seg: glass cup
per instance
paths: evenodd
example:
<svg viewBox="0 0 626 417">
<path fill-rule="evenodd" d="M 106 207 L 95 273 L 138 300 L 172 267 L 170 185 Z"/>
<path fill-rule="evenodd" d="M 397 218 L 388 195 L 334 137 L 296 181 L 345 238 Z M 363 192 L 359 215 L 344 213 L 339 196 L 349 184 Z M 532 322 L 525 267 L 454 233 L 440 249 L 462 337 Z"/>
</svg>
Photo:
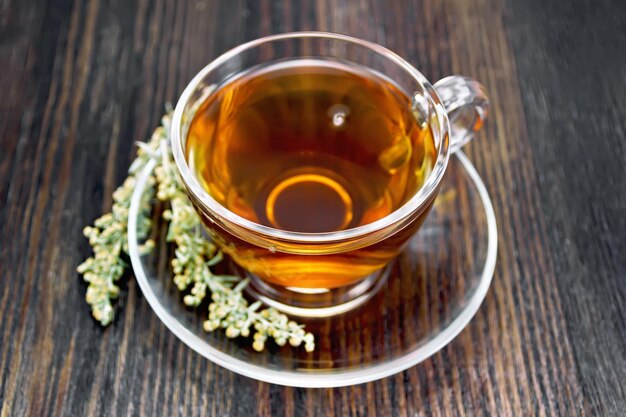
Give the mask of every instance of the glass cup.
<svg viewBox="0 0 626 417">
<path fill-rule="evenodd" d="M 239 46 L 221 55 L 198 73 L 185 89 L 176 107 L 172 124 L 172 147 L 175 161 L 190 199 L 202 219 L 211 238 L 232 261 L 234 267 L 251 278 L 248 293 L 267 304 L 293 315 L 319 317 L 341 313 L 360 305 L 372 296 L 385 280 L 389 270 L 388 265 L 402 250 L 407 241 L 419 228 L 433 205 L 451 153 L 467 143 L 480 128 L 487 115 L 489 104 L 483 87 L 472 79 L 460 76 L 447 77 L 431 85 L 420 72 L 403 59 L 380 45 L 343 35 L 319 32 L 297 32 L 265 37 Z M 198 108 L 214 92 L 239 74 L 276 62 L 304 60 L 312 58 L 356 65 L 394 82 L 411 99 L 407 104 L 419 124 L 430 129 L 437 149 L 434 166 L 421 187 L 407 202 L 387 216 L 365 225 L 335 232 L 309 233 L 287 231 L 255 223 L 238 215 L 219 203 L 202 187 L 187 163 L 185 152 L 188 129 Z"/>
</svg>

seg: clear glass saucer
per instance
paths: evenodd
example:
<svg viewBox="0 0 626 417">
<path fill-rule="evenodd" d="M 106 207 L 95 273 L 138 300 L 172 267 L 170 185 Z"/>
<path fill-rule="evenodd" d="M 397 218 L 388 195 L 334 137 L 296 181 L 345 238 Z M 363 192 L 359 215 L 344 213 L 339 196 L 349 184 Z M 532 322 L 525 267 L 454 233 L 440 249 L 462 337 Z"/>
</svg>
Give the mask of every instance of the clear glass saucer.
<svg viewBox="0 0 626 417">
<path fill-rule="evenodd" d="M 262 381 L 296 387 L 333 387 L 357 384 L 375 380 L 400 372 L 423 361 L 444 347 L 464 328 L 477 311 L 487 292 L 494 272 L 497 248 L 496 222 L 491 201 L 480 177 L 471 163 L 461 151 L 451 157 L 435 206 L 425 222 L 404 251 L 393 263 L 387 280 L 373 297 L 364 304 L 343 314 L 324 318 L 298 318 L 316 338 L 316 349 L 312 353 L 287 345 L 281 348 L 269 341 L 264 352 L 258 353 L 251 348 L 252 341 L 244 338 L 228 339 L 222 331 L 207 333 L 202 330 L 202 323 L 208 314 L 207 308 L 189 309 L 183 303 L 181 294 L 174 285 L 169 260 L 173 254 L 172 247 L 165 242 L 166 224 L 155 228 L 152 238 L 157 241 L 157 248 L 149 255 L 139 256 L 136 228 L 139 199 L 154 164 L 150 163 L 139 177 L 130 208 L 128 236 L 131 262 L 141 290 L 158 317 L 185 344 L 211 361 L 232 371 Z M 217 266 L 225 273 L 229 268 L 227 261 Z"/>
</svg>

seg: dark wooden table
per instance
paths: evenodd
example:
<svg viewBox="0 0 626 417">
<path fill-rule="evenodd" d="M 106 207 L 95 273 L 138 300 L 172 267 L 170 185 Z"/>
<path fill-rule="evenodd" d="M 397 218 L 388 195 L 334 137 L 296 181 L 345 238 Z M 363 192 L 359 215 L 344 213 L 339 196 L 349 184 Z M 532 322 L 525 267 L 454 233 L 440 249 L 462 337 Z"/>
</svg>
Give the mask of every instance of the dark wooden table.
<svg viewBox="0 0 626 417">
<path fill-rule="evenodd" d="M 626 7 L 625 1 L 467 0 L 368 1 L 364 0 L 255 1 L 71 0 L 27 1 L 0 1 L 0 416 L 68 415 L 225 416 L 388 416 L 626 416 Z M 484 133 L 466 149 L 492 195 L 499 227 L 499 256 L 491 290 L 473 322 L 447 347 L 424 363 L 381 381 L 339 389 L 295 389 L 256 382 L 213 365 L 178 341 L 153 313 L 131 277 L 121 296 L 115 323 L 104 330 L 91 318 L 84 297 L 86 287 L 74 267 L 91 252 L 80 230 L 111 205 L 111 192 L 122 180 L 134 152 L 133 140 L 145 139 L 157 124 L 167 101 L 173 102 L 196 71 L 228 48 L 265 34 L 314 28 L 347 33 L 381 43 L 417 64 L 430 80 L 461 72 L 485 83 L 494 107 Z"/>
</svg>

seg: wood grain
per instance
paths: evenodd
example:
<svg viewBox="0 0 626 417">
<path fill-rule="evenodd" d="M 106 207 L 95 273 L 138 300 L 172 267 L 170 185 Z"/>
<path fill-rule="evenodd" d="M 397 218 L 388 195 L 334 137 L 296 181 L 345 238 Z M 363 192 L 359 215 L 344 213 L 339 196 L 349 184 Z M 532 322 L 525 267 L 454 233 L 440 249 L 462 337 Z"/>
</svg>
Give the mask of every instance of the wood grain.
<svg viewBox="0 0 626 417">
<path fill-rule="evenodd" d="M 626 6 L 620 1 L 461 0 L 380 2 L 372 0 L 271 1 L 59 0 L 26 1 L 8 0 L 0 3 L 0 92 L 0 416 L 94 415 L 255 416 L 622 416 L 626 407 L 626 249 L 626 145 L 626 72 Z M 90 318 L 84 295 L 86 287 L 73 269 L 90 251 L 80 229 L 110 207 L 112 190 L 121 182 L 134 151 L 133 141 L 146 138 L 157 124 L 165 102 L 174 102 L 192 76 L 218 54 L 242 42 L 267 34 L 302 29 L 334 30 L 382 43 L 416 65 L 431 81 L 457 72 L 483 81 L 492 99 L 493 111 L 482 135 L 466 148 L 493 197 L 499 229 L 499 257 L 492 287 L 476 318 L 450 345 L 422 364 L 382 381 L 338 389 L 316 390 L 286 388 L 254 381 L 217 367 L 185 347 L 155 317 L 131 276 L 125 283 L 114 324 L 103 330 Z"/>
</svg>

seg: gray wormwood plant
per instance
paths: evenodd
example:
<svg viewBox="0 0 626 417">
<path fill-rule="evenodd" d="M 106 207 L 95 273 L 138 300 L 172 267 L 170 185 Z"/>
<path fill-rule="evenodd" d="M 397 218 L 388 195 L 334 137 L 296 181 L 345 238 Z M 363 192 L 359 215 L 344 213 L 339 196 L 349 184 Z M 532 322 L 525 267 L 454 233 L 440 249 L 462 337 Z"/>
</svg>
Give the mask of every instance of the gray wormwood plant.
<svg viewBox="0 0 626 417">
<path fill-rule="evenodd" d="M 253 332 L 253 348 L 261 352 L 270 337 L 281 347 L 287 343 L 295 347 L 303 344 L 306 351 L 314 351 L 314 336 L 304 330 L 304 326 L 288 319 L 285 315 L 272 308 L 261 309 L 262 304 L 259 300 L 250 305 L 242 293 L 249 280 L 237 276 L 213 274 L 211 267 L 222 261 L 223 255 L 212 242 L 204 236 L 199 217 L 190 203 L 179 175 L 173 162 L 169 141 L 171 112 L 162 117 L 162 125 L 156 129 L 148 142 L 138 144 L 137 157 L 131 165 L 128 177 L 114 192 L 112 210 L 95 221 L 93 226 L 85 227 L 84 233 L 93 249 L 94 254 L 78 266 L 77 270 L 88 284 L 86 299 L 91 308 L 93 317 L 105 326 L 111 323 L 114 317 L 113 301 L 119 294 L 119 288 L 116 284 L 128 266 L 125 260 L 128 251 L 127 230 L 130 203 L 136 182 L 136 177 L 151 159 L 156 160 L 156 167 L 150 175 L 142 198 L 137 222 L 139 239 L 146 239 L 150 232 L 151 222 L 150 214 L 155 195 L 158 200 L 170 204 L 162 216 L 169 224 L 166 240 L 175 246 L 175 257 L 172 261 L 175 285 L 182 292 L 187 292 L 182 301 L 188 306 L 197 307 L 209 295 L 211 300 L 208 318 L 203 324 L 204 331 L 210 332 L 222 328 L 228 338 L 247 337 Z M 148 239 L 140 248 L 143 254 L 151 251 L 155 246 L 153 241 Z"/>
</svg>

